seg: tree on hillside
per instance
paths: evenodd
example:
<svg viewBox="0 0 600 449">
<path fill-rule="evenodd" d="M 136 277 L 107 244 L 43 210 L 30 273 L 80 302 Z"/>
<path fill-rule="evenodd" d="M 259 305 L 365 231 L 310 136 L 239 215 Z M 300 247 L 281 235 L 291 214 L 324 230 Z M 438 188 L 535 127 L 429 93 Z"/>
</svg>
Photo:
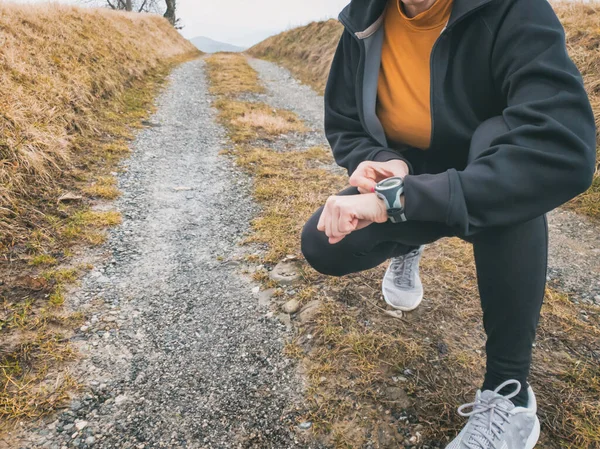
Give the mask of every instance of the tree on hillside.
<svg viewBox="0 0 600 449">
<path fill-rule="evenodd" d="M 112 9 L 129 11 L 157 13 L 162 14 L 172 24 L 177 28 L 179 21 L 176 16 L 176 0 L 83 0 L 87 3 L 99 4 L 101 3 L 106 5 Z"/>
<path fill-rule="evenodd" d="M 166 2 L 166 10 L 164 14 L 164 17 L 168 19 L 173 26 L 177 26 L 178 19 L 176 17 L 176 0 L 165 0 Z"/>
</svg>

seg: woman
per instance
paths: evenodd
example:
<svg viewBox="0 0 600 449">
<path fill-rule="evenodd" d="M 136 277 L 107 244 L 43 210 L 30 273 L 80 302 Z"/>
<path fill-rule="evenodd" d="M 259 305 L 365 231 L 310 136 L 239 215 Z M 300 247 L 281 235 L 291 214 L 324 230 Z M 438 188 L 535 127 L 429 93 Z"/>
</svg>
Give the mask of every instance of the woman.
<svg viewBox="0 0 600 449">
<path fill-rule="evenodd" d="M 368 269 L 392 259 L 383 281 L 383 297 L 393 308 L 408 311 L 417 307 L 424 296 L 418 270 L 423 245 L 447 236 L 459 236 L 473 244 L 486 334 L 487 372 L 474 402 L 458 410 L 469 419 L 461 433 L 447 448 L 533 449 L 540 434 L 534 393 L 527 383 L 534 339 L 545 288 L 547 261 L 547 236 L 546 213 L 589 188 L 595 167 L 595 123 L 579 72 L 567 54 L 563 29 L 547 0 L 353 0 L 339 16 L 345 28 L 335 56 L 325 94 L 325 129 L 337 163 L 348 170 L 352 187 L 331 198 L 306 224 L 302 237 L 302 248 L 307 261 L 319 272 L 339 276 Z"/>
</svg>

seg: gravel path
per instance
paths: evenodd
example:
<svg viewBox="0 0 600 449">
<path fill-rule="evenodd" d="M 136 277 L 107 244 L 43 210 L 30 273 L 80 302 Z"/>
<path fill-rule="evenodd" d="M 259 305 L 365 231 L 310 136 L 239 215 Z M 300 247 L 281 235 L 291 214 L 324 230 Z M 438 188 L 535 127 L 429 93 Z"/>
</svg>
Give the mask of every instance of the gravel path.
<svg viewBox="0 0 600 449">
<path fill-rule="evenodd" d="M 550 256 L 549 279 L 556 282 L 566 291 L 572 294 L 575 300 L 600 303 L 600 227 L 585 217 L 564 210 L 557 210 L 549 215 L 550 242 Z M 250 64 L 259 74 L 260 79 L 267 88 L 267 101 L 277 107 L 291 110 L 295 112 L 315 129 L 322 130 L 323 124 L 323 97 L 314 92 L 311 88 L 296 81 L 288 70 L 270 62 L 256 59 L 249 59 Z M 323 133 L 321 144 L 327 146 Z"/>
<path fill-rule="evenodd" d="M 83 391 L 60 416 L 29 431 L 19 446 L 0 443 L 0 447 L 68 449 L 72 448 L 310 448 L 295 425 L 301 412 L 301 385 L 293 363 L 282 356 L 284 341 L 289 335 L 284 325 L 258 306 L 255 286 L 242 275 L 244 250 L 238 246 L 257 207 L 250 199 L 249 180 L 234 169 L 232 163 L 218 153 L 227 143 L 223 129 L 215 123 L 215 115 L 207 89 L 202 59 L 179 66 L 171 76 L 171 84 L 158 100 L 158 111 L 134 142 L 134 151 L 119 179 L 123 195 L 115 205 L 123 214 L 124 224 L 112 231 L 109 243 L 95 257 L 95 267 L 69 299 L 75 310 L 83 310 L 90 319 L 73 338 L 83 355 L 83 365 L 75 367 L 77 379 L 83 379 Z M 550 214 L 551 258 L 549 275 L 580 300 L 591 301 L 600 294 L 600 234 L 596 225 L 584 218 L 563 210 Z M 294 111 L 316 130 L 305 137 L 290 136 L 286 147 L 326 145 L 322 130 L 322 97 L 293 79 L 287 70 L 265 61 L 251 59 L 250 64 L 258 71 L 268 93 L 251 99 Z"/>
<path fill-rule="evenodd" d="M 314 90 L 310 87 L 297 81 L 288 70 L 268 61 L 248 57 L 248 62 L 258 73 L 262 83 L 267 89 L 267 102 L 276 107 L 284 109 L 292 110 L 312 128 L 319 131 L 323 137 L 322 144 L 327 145 L 323 132 L 324 110 L 324 104 L 323 97 L 316 94 Z"/>
<path fill-rule="evenodd" d="M 250 199 L 249 183 L 220 152 L 226 135 L 215 120 L 204 72 L 204 61 L 196 60 L 180 66 L 171 76 L 171 84 L 158 100 L 158 112 L 136 139 L 133 153 L 119 182 L 124 194 L 115 205 L 123 214 L 124 224 L 113 231 L 105 249 L 109 257 L 86 277 L 70 302 L 91 317 L 75 337 L 85 360 L 76 377 L 85 381 L 84 391 L 58 419 L 31 431 L 20 448 L 83 448 L 285 448 L 310 447 L 298 441 L 302 435 L 295 428 L 301 385 L 292 362 L 281 355 L 287 328 L 259 308 L 254 285 L 241 275 L 239 239 L 246 233 L 256 207 Z"/>
</svg>

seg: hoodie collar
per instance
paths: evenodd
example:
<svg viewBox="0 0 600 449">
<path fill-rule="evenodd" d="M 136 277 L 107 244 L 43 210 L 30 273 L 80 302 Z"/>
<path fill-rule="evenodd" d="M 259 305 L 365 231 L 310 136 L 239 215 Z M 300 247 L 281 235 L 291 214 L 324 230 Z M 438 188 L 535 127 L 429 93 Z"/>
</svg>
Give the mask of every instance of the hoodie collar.
<svg viewBox="0 0 600 449">
<path fill-rule="evenodd" d="M 351 32 L 355 34 L 361 39 L 369 36 L 378 29 L 382 22 L 383 16 L 388 0 L 352 0 L 342 11 L 339 16 L 340 22 Z M 472 11 L 494 0 L 454 0 L 454 6 L 448 24 L 449 27 L 455 22 Z"/>
</svg>

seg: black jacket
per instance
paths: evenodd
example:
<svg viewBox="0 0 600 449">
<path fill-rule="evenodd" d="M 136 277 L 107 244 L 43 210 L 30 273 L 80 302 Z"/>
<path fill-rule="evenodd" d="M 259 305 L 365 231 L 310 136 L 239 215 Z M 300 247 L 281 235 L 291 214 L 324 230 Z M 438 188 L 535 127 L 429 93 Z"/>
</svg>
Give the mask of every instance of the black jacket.
<svg viewBox="0 0 600 449">
<path fill-rule="evenodd" d="M 580 74 L 567 53 L 563 28 L 547 0 L 455 0 L 450 20 L 433 48 L 431 56 L 431 89 L 432 135 L 430 148 L 424 151 L 405 147 L 389 148 L 375 113 L 376 87 L 380 65 L 383 15 L 387 0 L 353 0 L 339 15 L 345 29 L 334 58 L 325 94 L 325 130 L 337 163 L 352 173 L 363 160 L 405 159 L 411 166 L 411 174 L 405 178 L 406 216 L 411 220 L 443 222 L 455 228 L 457 233 L 468 236 L 481 228 L 514 224 L 539 216 L 570 200 L 590 186 L 595 168 L 596 131 L 593 114 Z M 479 158 L 467 165 L 470 140 L 476 127 L 487 119 L 502 114 L 510 131 L 494 140 L 493 145 Z"/>
</svg>

